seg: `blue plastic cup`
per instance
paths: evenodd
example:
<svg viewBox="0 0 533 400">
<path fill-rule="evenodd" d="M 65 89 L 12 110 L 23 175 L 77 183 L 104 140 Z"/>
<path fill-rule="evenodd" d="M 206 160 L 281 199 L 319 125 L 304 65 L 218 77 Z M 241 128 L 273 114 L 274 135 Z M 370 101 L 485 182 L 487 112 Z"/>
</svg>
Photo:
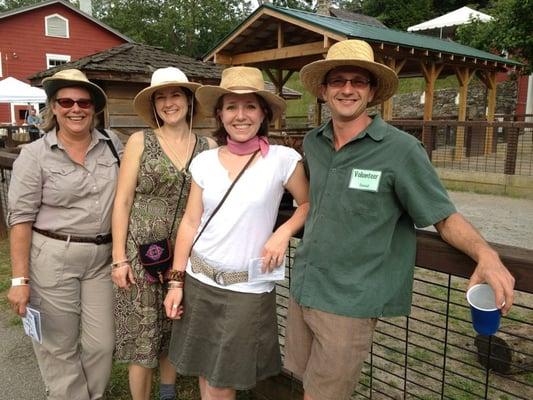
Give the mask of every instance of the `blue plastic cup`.
<svg viewBox="0 0 533 400">
<path fill-rule="evenodd" d="M 470 307 L 473 327 L 478 334 L 490 336 L 496 333 L 500 325 L 501 313 L 496 304 L 494 290 L 487 284 L 478 284 L 471 287 L 467 292 L 466 296 Z"/>
</svg>

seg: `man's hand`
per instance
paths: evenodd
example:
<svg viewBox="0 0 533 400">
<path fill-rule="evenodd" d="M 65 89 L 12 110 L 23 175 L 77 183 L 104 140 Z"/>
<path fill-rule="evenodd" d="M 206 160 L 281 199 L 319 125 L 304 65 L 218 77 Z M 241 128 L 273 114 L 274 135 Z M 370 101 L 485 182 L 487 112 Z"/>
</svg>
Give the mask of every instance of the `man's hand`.
<svg viewBox="0 0 533 400">
<path fill-rule="evenodd" d="M 515 279 L 503 264 L 496 252 L 492 250 L 480 257 L 476 268 L 470 279 L 468 287 L 469 288 L 476 284 L 483 283 L 488 283 L 494 290 L 497 308 L 501 309 L 502 315 L 506 315 L 513 304 L 514 298 L 514 289 Z"/>
<path fill-rule="evenodd" d="M 515 279 L 501 261 L 496 251 L 494 251 L 472 225 L 459 213 L 455 213 L 434 225 L 444 240 L 476 261 L 477 265 L 469 281 L 469 288 L 474 285 L 480 283 L 487 283 L 491 286 L 495 293 L 497 307 L 501 310 L 502 314 L 506 315 L 513 304 Z"/>
</svg>

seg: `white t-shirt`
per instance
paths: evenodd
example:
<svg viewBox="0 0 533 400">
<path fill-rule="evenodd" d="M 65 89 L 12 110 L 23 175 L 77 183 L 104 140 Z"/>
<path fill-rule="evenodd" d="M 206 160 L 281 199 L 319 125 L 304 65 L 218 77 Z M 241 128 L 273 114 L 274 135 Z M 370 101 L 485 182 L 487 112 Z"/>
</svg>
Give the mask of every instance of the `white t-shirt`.
<svg viewBox="0 0 533 400">
<path fill-rule="evenodd" d="M 230 271 L 247 271 L 249 260 L 260 257 L 265 243 L 272 234 L 285 184 L 286 184 L 301 157 L 294 149 L 278 145 L 271 145 L 265 158 L 255 155 L 260 158 L 249 166 L 232 190 L 226 200 L 192 249 L 211 266 L 219 270 Z M 194 181 L 203 189 L 202 200 L 204 209 L 199 230 L 201 229 L 231 184 L 227 171 L 220 162 L 218 155 L 219 149 L 215 148 L 198 154 L 191 163 L 190 170 Z M 192 272 L 190 261 L 187 266 L 187 273 L 206 284 L 239 292 L 258 293 L 270 292 L 274 287 L 274 282 L 245 282 L 225 286 L 221 286 L 203 274 Z"/>
</svg>

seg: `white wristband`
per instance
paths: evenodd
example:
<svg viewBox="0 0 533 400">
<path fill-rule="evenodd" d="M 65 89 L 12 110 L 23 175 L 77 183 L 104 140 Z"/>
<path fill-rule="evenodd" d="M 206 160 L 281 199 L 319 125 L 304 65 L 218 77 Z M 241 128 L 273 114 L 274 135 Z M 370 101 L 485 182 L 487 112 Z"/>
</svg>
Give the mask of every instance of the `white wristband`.
<svg viewBox="0 0 533 400">
<path fill-rule="evenodd" d="M 29 281 L 29 278 L 21 277 L 17 277 L 19 278 L 15 278 L 11 279 L 12 285 L 10 286 L 14 287 L 19 286 L 24 286 L 28 285 Z"/>
</svg>

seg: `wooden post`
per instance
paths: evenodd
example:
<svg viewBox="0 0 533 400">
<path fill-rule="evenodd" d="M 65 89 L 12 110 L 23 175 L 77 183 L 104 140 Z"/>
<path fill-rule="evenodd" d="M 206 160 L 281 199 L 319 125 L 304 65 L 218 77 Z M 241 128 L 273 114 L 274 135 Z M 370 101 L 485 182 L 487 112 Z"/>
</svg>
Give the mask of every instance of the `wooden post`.
<svg viewBox="0 0 533 400">
<path fill-rule="evenodd" d="M 424 121 L 432 121 L 432 114 L 434 93 L 435 83 L 438 77 L 444 66 L 444 64 L 440 64 L 438 65 L 433 62 L 429 64 L 424 64 L 422 61 L 420 64 L 424 77 L 426 84 L 425 93 L 424 116 Z M 426 145 L 426 138 L 429 134 L 425 125 L 422 134 L 422 142 Z"/>
<path fill-rule="evenodd" d="M 468 85 L 473 75 L 473 70 L 467 67 L 463 68 L 458 67 L 454 70 L 459 84 L 459 100 L 458 121 L 462 122 L 466 121 L 467 101 Z M 463 124 L 458 124 L 456 134 L 455 145 L 454 160 L 459 161 L 463 158 L 465 138 L 465 128 Z"/>
<path fill-rule="evenodd" d="M 494 129 L 491 123 L 494 121 L 494 117 L 496 105 L 496 72 L 492 71 L 479 71 L 478 75 L 480 79 L 485 85 L 487 88 L 487 106 L 486 119 L 489 124 L 487 127 L 486 132 L 484 151 L 485 155 L 492 153 L 493 143 L 493 133 Z"/>
<path fill-rule="evenodd" d="M 393 119 L 393 99 L 392 97 L 382 103 L 382 116 L 384 120 L 389 121 Z M 389 58 L 384 64 L 388 66 L 395 71 L 397 76 L 405 64 L 406 60 L 407 59 L 399 60 L 393 58 Z"/>
<path fill-rule="evenodd" d="M 282 94 L 283 87 L 286 81 L 287 81 L 291 74 L 289 73 L 285 80 L 283 77 L 283 71 L 277 68 L 275 76 L 271 71 L 267 69 L 265 71 L 275 86 L 276 90 L 276 94 L 281 97 L 283 97 L 283 92 Z M 280 115 L 274 122 L 274 128 L 279 131 L 282 127 L 282 116 Z"/>
</svg>

